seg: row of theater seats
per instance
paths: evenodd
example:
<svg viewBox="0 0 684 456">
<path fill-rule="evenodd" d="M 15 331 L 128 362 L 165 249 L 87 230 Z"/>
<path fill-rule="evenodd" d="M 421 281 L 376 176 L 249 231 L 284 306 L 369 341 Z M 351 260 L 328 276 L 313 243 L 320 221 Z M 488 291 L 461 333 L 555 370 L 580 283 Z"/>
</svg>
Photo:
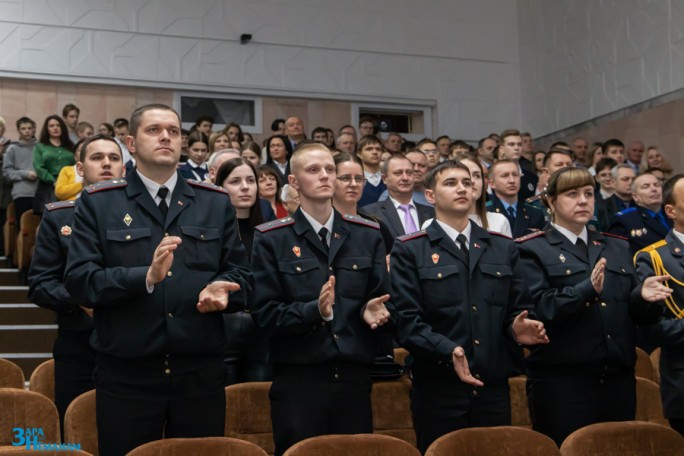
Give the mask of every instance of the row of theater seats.
<svg viewBox="0 0 684 456">
<path fill-rule="evenodd" d="M 3 227 L 4 245 L 5 256 L 11 259 L 12 265 L 23 271 L 28 268 L 32 254 L 40 218 L 31 211 L 27 211 L 22 214 L 16 214 L 14 203 L 10 203 L 6 211 L 7 215 L 5 223 Z M 17 231 L 19 226 L 23 227 L 19 232 Z"/>
<path fill-rule="evenodd" d="M 60 434 L 56 410 L 52 402 L 54 395 L 53 360 L 43 363 L 32 374 L 28 391 L 23 391 L 24 378 L 20 368 L 9 361 L 0 359 L 0 386 L 17 389 L 0 389 L 0 445 L 9 445 L 14 437 L 10 431 L 13 427 L 43 427 L 47 442 L 57 442 Z M 270 382 L 233 385 L 226 388 L 226 417 L 225 436 L 251 442 L 270 454 L 274 451 L 268 394 Z M 374 382 L 372 393 L 373 420 L 375 434 L 401 439 L 414 448 L 415 439 L 410 410 L 410 380 L 404 378 L 397 381 Z M 95 424 L 95 396 L 93 390 L 76 399 L 67 412 L 64 429 L 65 441 L 80 443 L 83 450 L 97 456 L 97 432 Z M 637 420 L 666 425 L 667 421 L 663 418 L 658 384 L 645 378 L 637 377 Z M 510 378 L 511 393 L 512 425 L 531 429 L 525 389 L 525 377 Z M 641 352 L 638 374 L 652 377 L 654 370 L 647 355 Z M 402 364 L 406 355 L 406 351 L 400 350 L 396 354 L 396 360 Z M 621 452 L 620 456 L 632 454 Z M 498 439 L 483 439 L 494 442 Z M 471 454 L 490 454 L 484 452 Z"/>
</svg>

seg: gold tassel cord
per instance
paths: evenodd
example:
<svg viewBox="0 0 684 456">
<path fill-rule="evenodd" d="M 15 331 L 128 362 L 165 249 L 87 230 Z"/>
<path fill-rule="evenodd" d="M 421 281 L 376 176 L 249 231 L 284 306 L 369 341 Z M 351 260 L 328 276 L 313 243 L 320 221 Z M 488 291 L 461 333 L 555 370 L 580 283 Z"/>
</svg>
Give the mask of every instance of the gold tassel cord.
<svg viewBox="0 0 684 456">
<path fill-rule="evenodd" d="M 670 276 L 672 281 L 680 287 L 684 287 L 684 283 L 678 280 L 665 269 L 662 259 L 656 249 L 652 249 L 649 253 L 656 276 L 665 275 Z M 665 299 L 666 304 L 669 309 L 678 320 L 684 317 L 684 309 L 682 309 L 675 303 L 674 298 L 671 296 Z M 665 281 L 665 285 L 671 289 L 669 281 Z"/>
</svg>

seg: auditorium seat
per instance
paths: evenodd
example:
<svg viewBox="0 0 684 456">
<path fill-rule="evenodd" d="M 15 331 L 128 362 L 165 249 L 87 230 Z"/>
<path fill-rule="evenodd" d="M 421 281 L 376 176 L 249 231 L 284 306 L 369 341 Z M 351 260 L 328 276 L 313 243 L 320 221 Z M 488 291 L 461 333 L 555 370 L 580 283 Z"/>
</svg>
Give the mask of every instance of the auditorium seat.
<svg viewBox="0 0 684 456">
<path fill-rule="evenodd" d="M 579 429 L 566 438 L 561 447 L 561 456 L 679 456 L 684 455 L 684 438 L 679 433 L 668 427 L 654 423 L 634 421 L 616 422 L 598 423 Z"/>
<path fill-rule="evenodd" d="M 203 438 L 177 438 L 158 440 L 144 444 L 129 452 L 127 456 L 179 456 L 183 455 L 202 456 L 266 456 L 266 452 L 258 446 L 252 443 L 242 440 L 225 437 L 205 437 Z"/>
<path fill-rule="evenodd" d="M 525 427 L 531 429 L 532 425 L 529 410 L 526 389 L 527 376 L 517 376 L 509 378 L 511 415 L 511 425 L 516 426 Z"/>
<path fill-rule="evenodd" d="M 394 362 L 403 366 L 407 365 L 406 364 L 406 359 L 409 354 L 409 353 L 406 349 L 402 348 L 395 348 L 393 352 L 394 360 Z"/>
<path fill-rule="evenodd" d="M 11 202 L 6 209 L 6 219 L 3 227 L 4 245 L 3 245 L 6 258 L 16 258 L 15 251 L 16 245 L 17 227 L 16 223 L 17 219 L 15 211 L 15 206 L 13 202 Z"/>
<path fill-rule="evenodd" d="M 511 426 L 468 428 L 455 431 L 441 437 L 432 443 L 426 452 L 424 456 L 468 456 L 472 455 L 483 456 L 558 456 L 560 453 L 555 443 L 548 437 L 542 434 L 526 428 Z"/>
<path fill-rule="evenodd" d="M 387 435 L 401 439 L 416 447 L 416 438 L 413 426 L 410 402 L 410 385 L 402 381 L 395 380 L 393 381 L 382 381 L 374 382 L 372 386 L 371 398 L 373 419 L 373 432 L 377 434 Z"/>
<path fill-rule="evenodd" d="M 636 347 L 636 355 L 637 359 L 635 369 L 635 376 L 647 379 L 653 381 L 655 381 L 652 362 L 648 354 L 643 349 Z"/>
<path fill-rule="evenodd" d="M 662 348 L 658 347 L 649 355 L 653 369 L 655 382 L 660 384 L 660 375 L 659 366 L 661 349 Z"/>
<path fill-rule="evenodd" d="M 81 443 L 81 449 L 90 453 L 96 456 L 98 455 L 98 437 L 96 419 L 96 408 L 95 389 L 82 394 L 72 401 L 65 414 L 64 421 L 64 441 L 68 443 Z"/>
<path fill-rule="evenodd" d="M 11 388 L 24 389 L 25 378 L 22 370 L 19 366 L 8 360 L 0 358 L 0 388 Z"/>
<path fill-rule="evenodd" d="M 44 396 L 31 391 L 9 388 L 0 388 L 0 446 L 10 446 L 15 439 L 13 428 L 42 428 L 44 442 L 51 443 L 60 443 L 60 430 L 58 413 L 55 404 Z"/>
<path fill-rule="evenodd" d="M 358 434 L 354 435 L 328 435 L 309 438 L 294 445 L 285 452 L 283 456 L 312 456 L 316 455 L 333 456 L 378 456 L 382 455 L 403 456 L 420 456 L 419 451 L 413 446 L 403 440 L 386 435 L 374 434 Z"/>
<path fill-rule="evenodd" d="M 273 454 L 275 449 L 271 421 L 270 402 L 268 394 L 272 382 L 251 382 L 227 386 L 225 390 L 226 398 L 225 436 L 244 440 L 256 444 L 269 454 Z"/>
<path fill-rule="evenodd" d="M 54 362 L 53 358 L 42 363 L 36 367 L 31 375 L 29 382 L 29 390 L 39 393 L 47 397 L 54 402 L 55 396 Z"/>
<path fill-rule="evenodd" d="M 21 228 L 17 236 L 16 247 L 17 267 L 21 270 L 27 269 L 30 263 L 30 257 L 31 249 L 35 243 L 36 231 L 41 219 L 31 211 L 25 211 L 20 218 L 20 224 Z"/>
<path fill-rule="evenodd" d="M 636 412 L 635 421 L 646 421 L 669 426 L 668 422 L 665 418 L 663 414 L 662 402 L 660 394 L 659 385 L 652 381 L 637 376 L 636 381 L 637 400 L 636 403 Z"/>
</svg>

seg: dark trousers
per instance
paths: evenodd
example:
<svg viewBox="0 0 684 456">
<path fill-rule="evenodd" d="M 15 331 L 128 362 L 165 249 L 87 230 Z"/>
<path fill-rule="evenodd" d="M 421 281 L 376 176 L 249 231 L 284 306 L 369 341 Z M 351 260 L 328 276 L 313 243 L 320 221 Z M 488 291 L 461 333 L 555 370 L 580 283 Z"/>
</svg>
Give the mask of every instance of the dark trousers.
<svg viewBox="0 0 684 456">
<path fill-rule="evenodd" d="M 171 375 L 157 374 L 138 372 L 134 369 L 118 369 L 104 368 L 99 363 L 95 373 L 96 393 L 96 408 L 99 452 L 100 456 L 122 456 L 142 444 L 163 438 L 223 436 L 225 423 L 225 394 L 224 390 L 225 372 L 224 366 L 220 363 L 191 372 Z"/>
<path fill-rule="evenodd" d="M 372 433 L 372 426 L 370 366 L 344 364 L 338 365 L 307 366 L 288 368 L 276 367 L 276 376 L 269 393 L 275 446 L 275 455 L 281 455 L 291 446 L 300 441 L 310 437 L 329 434 L 347 434 Z"/>
<path fill-rule="evenodd" d="M 464 428 L 475 427 L 502 426 L 511 424 L 510 396 L 508 384 L 476 388 L 463 384 L 456 384 L 452 381 L 446 382 L 439 380 L 422 379 L 416 382 L 415 376 L 411 394 L 411 404 L 414 428 L 416 432 L 417 446 L 423 455 L 430 445 L 438 438 L 450 432 Z"/>
<path fill-rule="evenodd" d="M 60 329 L 53 348 L 55 385 L 55 403 L 59 414 L 61 429 L 64 430 L 64 415 L 70 403 L 78 396 L 95 388 L 93 377 L 95 366 L 95 353 L 90 346 L 89 342 L 91 331 L 78 332 Z"/>
<path fill-rule="evenodd" d="M 266 335 L 255 325 L 250 313 L 244 312 L 223 315 L 226 334 L 230 335 L 224 360 L 227 374 L 226 385 L 231 385 L 239 383 L 269 381 L 273 380 L 273 368 L 267 361 L 268 344 Z"/>
<path fill-rule="evenodd" d="M 15 211 L 17 223 L 17 226 L 20 230 L 20 224 L 21 216 L 24 212 L 28 211 L 32 211 L 33 207 L 33 197 L 21 197 L 23 198 L 18 198 L 14 200 L 15 207 Z"/>
<path fill-rule="evenodd" d="M 559 447 L 568 435 L 576 430 L 588 425 L 601 422 L 634 420 L 636 407 L 636 383 L 633 371 L 619 374 L 593 374 L 540 377 L 536 376 L 528 378 L 527 385 L 528 402 L 534 430 L 542 433 L 553 439 Z"/>
</svg>

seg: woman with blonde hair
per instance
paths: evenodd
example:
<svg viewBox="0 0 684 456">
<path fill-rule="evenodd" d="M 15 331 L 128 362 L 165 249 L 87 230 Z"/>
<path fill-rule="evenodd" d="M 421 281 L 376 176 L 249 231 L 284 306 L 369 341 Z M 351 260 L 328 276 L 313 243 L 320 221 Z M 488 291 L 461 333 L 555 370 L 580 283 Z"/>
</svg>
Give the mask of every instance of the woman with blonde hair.
<svg viewBox="0 0 684 456">
<path fill-rule="evenodd" d="M 673 168 L 662 155 L 658 147 L 659 146 L 649 146 L 644 154 L 643 154 L 639 169 L 640 173 L 644 173 L 648 169 L 656 168 L 662 170 L 662 171 L 666 180 L 669 177 L 673 170 Z"/>
</svg>

